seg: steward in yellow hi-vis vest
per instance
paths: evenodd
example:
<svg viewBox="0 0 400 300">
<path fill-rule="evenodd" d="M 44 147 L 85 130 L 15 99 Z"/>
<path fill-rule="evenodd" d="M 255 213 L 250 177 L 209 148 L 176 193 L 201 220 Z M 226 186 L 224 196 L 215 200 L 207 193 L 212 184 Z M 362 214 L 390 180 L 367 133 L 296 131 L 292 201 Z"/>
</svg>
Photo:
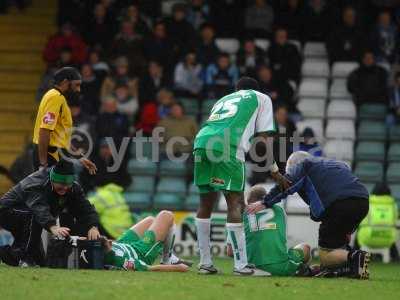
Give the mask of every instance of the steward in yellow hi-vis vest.
<svg viewBox="0 0 400 300">
<path fill-rule="evenodd" d="M 82 82 L 80 73 L 75 68 L 69 67 L 64 67 L 57 71 L 54 76 L 54 88 L 50 89 L 43 97 L 40 103 L 36 119 L 33 137 L 34 148 L 33 153 L 33 160 L 35 170 L 48 167 L 54 165 L 60 158 L 60 152 L 68 156 L 73 128 L 72 115 L 67 101 L 74 101 L 79 97 L 81 82 Z M 85 158 L 80 158 L 81 163 L 88 169 L 90 174 L 96 173 L 96 167 L 92 162 Z"/>
</svg>

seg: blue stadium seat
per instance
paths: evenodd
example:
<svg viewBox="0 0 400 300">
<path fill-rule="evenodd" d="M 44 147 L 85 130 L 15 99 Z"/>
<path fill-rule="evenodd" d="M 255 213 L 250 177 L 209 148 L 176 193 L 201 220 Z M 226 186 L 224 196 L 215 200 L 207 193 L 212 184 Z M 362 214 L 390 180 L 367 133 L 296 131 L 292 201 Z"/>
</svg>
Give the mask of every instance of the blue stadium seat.
<svg viewBox="0 0 400 300">
<path fill-rule="evenodd" d="M 186 195 L 186 185 L 185 180 L 181 178 L 169 177 L 163 177 L 162 179 L 161 177 L 156 189 L 157 193 L 157 194 L 164 193 L 171 193 L 178 194 L 183 196 Z"/>
<path fill-rule="evenodd" d="M 155 184 L 155 177 L 153 176 L 133 176 L 132 178 L 132 182 L 131 184 L 127 189 L 128 192 L 144 192 L 152 194 L 154 192 Z"/>
<path fill-rule="evenodd" d="M 361 104 L 358 114 L 358 118 L 361 119 L 380 120 L 384 120 L 386 117 L 387 110 L 387 106 L 383 104 L 379 104 L 365 103 L 366 104 Z"/>
<path fill-rule="evenodd" d="M 200 195 L 198 194 L 190 194 L 187 198 L 185 204 L 185 208 L 188 210 L 197 210 L 198 206 L 199 208 L 200 199 Z"/>
<path fill-rule="evenodd" d="M 356 164 L 355 171 L 354 171 L 356 176 L 359 177 L 362 182 L 366 182 L 373 183 L 380 182 L 383 180 L 384 174 L 383 168 L 383 164 L 382 164 L 378 162 L 360 162 Z"/>
<path fill-rule="evenodd" d="M 130 152 L 133 158 L 139 159 L 144 158 L 146 158 L 150 160 L 152 159 L 152 143 L 148 141 L 142 141 L 144 142 L 138 143 L 132 142 L 130 146 Z"/>
<path fill-rule="evenodd" d="M 152 203 L 152 195 L 148 193 L 134 192 L 127 192 L 123 194 L 125 198 L 127 203 L 131 208 L 131 209 L 135 209 L 139 208 L 141 209 L 150 208 Z"/>
<path fill-rule="evenodd" d="M 391 184 L 389 185 L 391 192 L 392 195 L 396 200 L 399 210 L 400 210 L 400 182 L 396 184 Z"/>
<path fill-rule="evenodd" d="M 394 125 L 396 126 L 392 126 L 389 130 L 389 138 L 391 142 L 396 141 L 400 142 L 400 125 Z"/>
<path fill-rule="evenodd" d="M 218 100 L 212 99 L 208 99 L 203 101 L 202 106 L 201 113 L 208 116 L 210 113 L 212 108 L 217 101 Z"/>
<path fill-rule="evenodd" d="M 156 163 L 149 160 L 141 160 L 131 159 L 128 164 L 128 170 L 129 174 L 134 175 L 156 175 L 157 173 L 157 165 Z"/>
<path fill-rule="evenodd" d="M 186 114 L 193 116 L 197 116 L 197 115 L 200 111 L 199 105 L 199 101 L 197 99 L 193 98 L 180 98 L 179 97 L 178 102 L 180 102 L 184 108 Z"/>
<path fill-rule="evenodd" d="M 162 160 L 160 164 L 160 175 L 165 176 L 186 176 L 187 174 L 187 166 L 185 162 L 167 160 L 166 158 L 166 160 Z"/>
<path fill-rule="evenodd" d="M 365 141 L 367 142 L 359 142 L 356 148 L 356 161 L 361 161 L 359 160 L 368 161 L 378 161 L 383 162 L 385 159 L 385 147 L 384 143 L 380 142 L 369 142 Z"/>
<path fill-rule="evenodd" d="M 182 195 L 174 194 L 170 194 L 160 193 L 155 195 L 154 200 L 154 208 L 157 209 L 162 209 L 179 210 L 183 208 L 183 197 Z"/>
<path fill-rule="evenodd" d="M 387 133 L 386 126 L 384 122 L 374 121 L 361 121 L 361 122 L 358 129 L 357 135 L 359 140 L 381 141 L 385 141 L 387 138 Z"/>
<path fill-rule="evenodd" d="M 400 162 L 400 143 L 392 143 L 389 148 L 388 153 L 388 158 L 387 158 L 389 162 Z"/>
<path fill-rule="evenodd" d="M 387 170 L 386 175 L 386 181 L 389 183 L 400 183 L 400 163 L 398 162 L 394 162 L 396 163 L 390 163 Z"/>
<path fill-rule="evenodd" d="M 191 194 L 199 194 L 199 190 L 197 186 L 192 182 L 189 186 L 188 193 Z"/>
</svg>

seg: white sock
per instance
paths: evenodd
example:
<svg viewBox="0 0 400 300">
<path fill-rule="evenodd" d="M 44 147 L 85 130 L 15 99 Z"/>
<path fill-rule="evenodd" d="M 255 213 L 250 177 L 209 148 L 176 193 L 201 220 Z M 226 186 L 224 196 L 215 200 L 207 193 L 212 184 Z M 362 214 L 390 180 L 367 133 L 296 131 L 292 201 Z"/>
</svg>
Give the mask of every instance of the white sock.
<svg viewBox="0 0 400 300">
<path fill-rule="evenodd" d="M 170 229 L 166 238 L 164 241 L 163 251 L 162 258 L 162 262 L 165 264 L 171 264 L 172 253 L 175 240 L 175 234 L 176 226 L 174 223 L 173 225 Z"/>
<path fill-rule="evenodd" d="M 228 236 L 228 240 L 229 240 L 232 247 L 234 258 L 234 267 L 239 270 L 243 268 L 248 264 L 246 247 L 244 229 L 242 223 L 226 223 L 226 227 Z"/>
<path fill-rule="evenodd" d="M 205 265 L 209 266 L 213 265 L 212 259 L 211 258 L 210 241 L 211 219 L 204 219 L 196 218 L 195 221 L 197 234 L 199 253 L 200 251 L 200 265 Z"/>
</svg>

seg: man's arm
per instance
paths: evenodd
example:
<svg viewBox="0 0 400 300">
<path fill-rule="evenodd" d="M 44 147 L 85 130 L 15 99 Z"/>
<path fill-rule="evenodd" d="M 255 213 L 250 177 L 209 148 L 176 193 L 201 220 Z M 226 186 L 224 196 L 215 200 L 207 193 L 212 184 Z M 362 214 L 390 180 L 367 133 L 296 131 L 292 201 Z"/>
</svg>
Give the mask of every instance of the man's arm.
<svg viewBox="0 0 400 300">
<path fill-rule="evenodd" d="M 258 201 L 251 204 L 246 207 L 246 212 L 252 214 L 269 207 L 271 207 L 285 198 L 289 195 L 291 195 L 301 190 L 303 187 L 306 176 L 305 165 L 305 161 L 304 161 L 290 168 L 288 172 L 284 177 L 285 177 L 292 183 L 290 187 L 286 190 L 282 191 L 279 185 L 275 185 L 264 198 L 262 201 Z"/>
<path fill-rule="evenodd" d="M 183 264 L 179 264 L 175 265 L 158 265 L 150 266 L 148 267 L 148 271 L 161 272 L 187 272 L 189 269 L 189 267 Z"/>
<path fill-rule="evenodd" d="M 45 128 L 41 128 L 39 129 L 38 148 L 38 152 L 40 165 L 47 168 L 48 145 L 49 146 L 51 130 Z"/>
<path fill-rule="evenodd" d="M 36 221 L 37 222 L 44 228 L 50 232 L 51 232 L 50 228 L 56 225 L 56 219 L 51 215 L 49 206 L 44 199 L 42 194 L 38 193 L 30 192 L 32 193 L 29 193 L 25 201 L 25 203 L 31 210 Z"/>
<path fill-rule="evenodd" d="M 74 199 L 72 199 L 71 207 L 72 213 L 78 220 L 79 222 L 83 223 L 86 227 L 88 231 L 88 235 L 89 239 L 97 239 L 100 235 L 97 229 L 99 222 L 98 215 L 93 205 L 89 201 L 86 197 L 84 192 L 82 188 L 81 188 L 79 184 L 74 183 L 73 189 Z M 94 229 L 94 233 L 92 229 Z"/>
</svg>

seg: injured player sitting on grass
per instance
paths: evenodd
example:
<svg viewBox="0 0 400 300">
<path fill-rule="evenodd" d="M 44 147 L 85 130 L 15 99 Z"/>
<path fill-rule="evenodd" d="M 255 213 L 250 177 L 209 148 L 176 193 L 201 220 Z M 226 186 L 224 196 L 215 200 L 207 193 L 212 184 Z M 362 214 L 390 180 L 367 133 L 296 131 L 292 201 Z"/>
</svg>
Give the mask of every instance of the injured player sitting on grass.
<svg viewBox="0 0 400 300">
<path fill-rule="evenodd" d="M 286 215 L 284 209 L 279 205 L 273 205 L 271 208 L 265 209 L 253 214 L 244 213 L 243 220 L 246 244 L 247 258 L 249 263 L 273 276 L 312 276 L 314 272 L 308 265 L 311 260 L 310 246 L 306 244 L 301 244 L 289 249 L 287 247 L 286 226 Z M 250 191 L 246 202 L 249 204 L 259 201 L 264 198 L 267 193 L 264 187 L 260 186 L 253 186 Z M 228 241 L 227 249 L 228 255 L 233 257 L 232 248 Z"/>
<path fill-rule="evenodd" d="M 102 237 L 102 241 L 105 248 L 105 265 L 114 268 L 131 271 L 153 271 L 176 272 L 186 272 L 192 264 L 192 262 L 181 260 L 173 254 L 173 248 L 175 237 L 175 230 L 174 217 L 172 213 L 168 211 L 162 211 L 155 217 L 147 217 L 129 229 L 118 239 L 115 242 Z M 162 254 L 161 265 L 152 265 L 160 255 Z"/>
</svg>

